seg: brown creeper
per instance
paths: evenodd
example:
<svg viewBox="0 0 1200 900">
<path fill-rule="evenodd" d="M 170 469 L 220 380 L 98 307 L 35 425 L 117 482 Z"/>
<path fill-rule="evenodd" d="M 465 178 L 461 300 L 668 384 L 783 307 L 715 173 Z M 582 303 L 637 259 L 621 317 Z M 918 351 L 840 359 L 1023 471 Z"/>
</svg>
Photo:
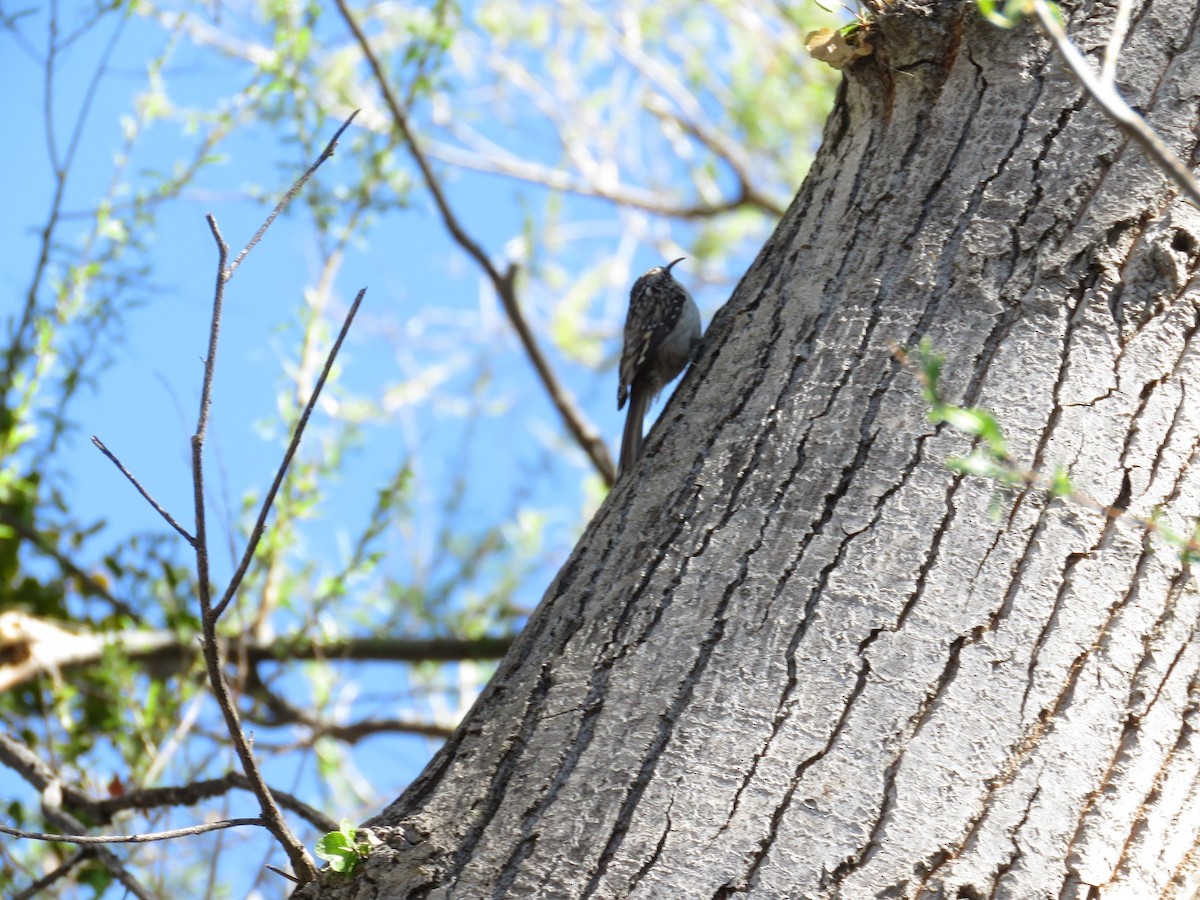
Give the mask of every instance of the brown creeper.
<svg viewBox="0 0 1200 900">
<path fill-rule="evenodd" d="M 683 258 L 664 266 L 654 267 L 637 279 L 631 291 L 629 310 L 624 330 L 624 342 L 619 369 L 618 410 L 630 399 L 622 442 L 619 467 L 621 474 L 631 470 L 641 453 L 643 420 L 646 410 L 665 385 L 679 375 L 688 363 L 700 337 L 700 318 L 698 308 L 688 291 L 673 278 L 669 270 Z"/>
</svg>

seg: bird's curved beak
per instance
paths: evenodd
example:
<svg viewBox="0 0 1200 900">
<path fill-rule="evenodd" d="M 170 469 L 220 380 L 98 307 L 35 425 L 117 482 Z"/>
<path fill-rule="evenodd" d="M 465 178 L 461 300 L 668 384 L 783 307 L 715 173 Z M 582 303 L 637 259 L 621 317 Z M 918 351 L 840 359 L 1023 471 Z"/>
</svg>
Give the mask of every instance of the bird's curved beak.
<svg viewBox="0 0 1200 900">
<path fill-rule="evenodd" d="M 671 268 L 679 262 L 683 261 L 687 257 L 682 257 L 673 261 L 665 267 L 665 271 L 670 272 Z"/>
</svg>

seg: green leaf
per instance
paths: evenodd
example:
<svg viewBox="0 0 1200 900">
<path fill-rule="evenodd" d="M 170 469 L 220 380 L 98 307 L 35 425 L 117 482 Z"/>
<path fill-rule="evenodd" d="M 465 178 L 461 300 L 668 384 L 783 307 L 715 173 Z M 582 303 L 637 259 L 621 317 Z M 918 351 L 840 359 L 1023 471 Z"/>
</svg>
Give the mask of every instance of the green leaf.
<svg viewBox="0 0 1200 900">
<path fill-rule="evenodd" d="M 315 851 L 317 856 L 327 862 L 332 870 L 344 874 L 350 874 L 369 851 L 369 845 L 365 842 L 356 842 L 357 832 L 348 819 L 342 819 L 338 831 L 328 833 L 318 840 Z"/>
<path fill-rule="evenodd" d="M 960 456 L 952 456 L 947 458 L 946 464 L 952 471 L 992 479 L 1001 478 L 1004 474 L 1002 469 L 997 465 L 992 457 L 980 451 L 976 451 L 964 457 Z"/>
<path fill-rule="evenodd" d="M 926 402 L 935 407 L 940 405 L 939 392 L 939 383 L 940 373 L 945 361 L 945 356 L 934 351 L 930 339 L 926 337 L 921 340 L 917 348 L 909 354 L 920 370 L 923 396 Z"/>
<path fill-rule="evenodd" d="M 945 422 L 966 434 L 979 437 L 985 442 L 989 451 L 996 457 L 1002 457 L 1006 455 L 1005 443 L 1002 431 L 997 421 L 990 413 L 978 408 L 967 408 L 945 404 L 941 404 L 930 411 L 930 419 L 935 422 Z"/>
<path fill-rule="evenodd" d="M 1056 470 L 1051 480 L 1049 488 L 1049 492 L 1052 498 L 1058 498 L 1067 497 L 1073 493 L 1074 488 L 1065 469 L 1060 466 Z"/>
<path fill-rule="evenodd" d="M 998 8 L 994 0 L 977 0 L 977 4 L 980 11 L 989 22 L 1001 28 L 1009 29 L 1015 26 L 1029 11 L 1028 0 L 1009 0 Z M 1049 4 L 1054 11 L 1061 17 L 1056 5 Z"/>
</svg>

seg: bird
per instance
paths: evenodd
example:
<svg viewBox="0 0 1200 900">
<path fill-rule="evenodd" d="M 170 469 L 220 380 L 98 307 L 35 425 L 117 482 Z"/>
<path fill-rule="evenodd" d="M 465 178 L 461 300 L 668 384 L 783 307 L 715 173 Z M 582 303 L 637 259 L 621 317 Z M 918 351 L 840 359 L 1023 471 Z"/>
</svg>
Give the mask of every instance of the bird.
<svg viewBox="0 0 1200 900">
<path fill-rule="evenodd" d="M 699 310 L 690 294 L 671 274 L 671 268 L 686 258 L 679 258 L 665 266 L 655 266 L 638 278 L 631 289 L 629 309 L 624 328 L 624 339 L 619 368 L 618 411 L 629 401 L 620 454 L 619 476 L 631 470 L 641 454 L 643 418 L 650 404 L 665 386 L 682 372 L 690 360 L 699 342 L 701 334 Z"/>
</svg>

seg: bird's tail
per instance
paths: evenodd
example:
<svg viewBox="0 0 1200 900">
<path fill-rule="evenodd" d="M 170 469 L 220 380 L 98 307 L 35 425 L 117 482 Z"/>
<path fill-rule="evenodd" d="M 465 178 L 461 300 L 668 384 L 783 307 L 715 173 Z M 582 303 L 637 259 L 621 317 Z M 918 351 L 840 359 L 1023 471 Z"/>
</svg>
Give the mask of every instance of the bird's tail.
<svg viewBox="0 0 1200 900">
<path fill-rule="evenodd" d="M 635 385 L 632 389 L 622 440 L 619 465 L 619 476 L 633 469 L 641 454 L 643 441 L 643 421 L 648 406 L 649 396 L 646 390 L 639 385 Z"/>
</svg>

